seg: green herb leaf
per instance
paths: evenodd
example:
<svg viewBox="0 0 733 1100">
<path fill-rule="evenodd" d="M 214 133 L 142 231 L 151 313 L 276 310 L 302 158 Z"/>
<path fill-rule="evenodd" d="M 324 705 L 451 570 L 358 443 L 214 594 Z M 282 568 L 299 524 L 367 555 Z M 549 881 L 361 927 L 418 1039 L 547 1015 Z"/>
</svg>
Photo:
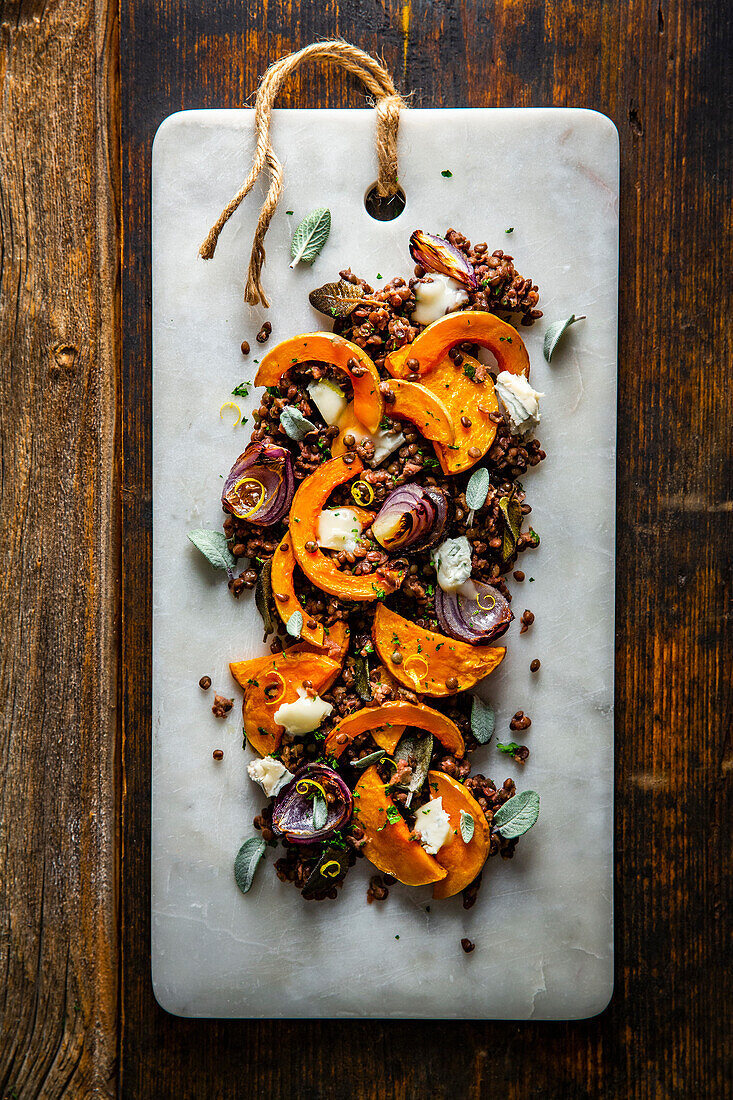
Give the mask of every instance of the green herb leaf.
<svg viewBox="0 0 733 1100">
<path fill-rule="evenodd" d="M 505 233 L 509 234 L 514 232 L 514 227 L 510 227 L 505 229 Z"/>
<path fill-rule="evenodd" d="M 312 825 L 314 829 L 321 829 L 326 823 L 328 815 L 328 808 L 327 803 L 323 796 L 316 792 L 313 799 Z"/>
<path fill-rule="evenodd" d="M 386 750 L 380 749 L 356 761 L 352 762 L 352 767 L 357 770 L 363 770 L 377 762 L 386 755 Z"/>
<path fill-rule="evenodd" d="M 517 742 L 503 743 L 497 742 L 496 748 L 503 753 L 510 755 L 512 755 L 521 747 Z"/>
<path fill-rule="evenodd" d="M 225 570 L 230 576 L 236 564 L 236 560 L 229 547 L 226 537 L 223 532 L 204 529 L 197 529 L 188 533 L 188 538 L 191 542 L 206 558 L 214 568 Z"/>
<path fill-rule="evenodd" d="M 483 467 L 478 467 L 472 474 L 467 485 L 465 494 L 467 505 L 473 511 L 480 509 L 486 501 L 490 485 L 490 477 L 487 468 Z"/>
<path fill-rule="evenodd" d="M 387 808 L 386 814 L 387 820 L 391 823 L 398 823 L 401 819 L 401 815 L 399 811 L 396 806 L 392 805 Z"/>
<path fill-rule="evenodd" d="M 577 316 L 571 314 L 567 319 L 550 324 L 545 332 L 543 350 L 544 357 L 548 363 L 550 362 L 558 343 L 566 331 L 570 326 L 578 321 L 585 319 L 585 315 Z"/>
<path fill-rule="evenodd" d="M 255 588 L 255 605 L 262 619 L 265 631 L 265 639 L 275 631 L 275 623 L 271 611 L 272 592 L 271 577 L 272 560 L 268 559 L 263 566 L 258 576 Z"/>
<path fill-rule="evenodd" d="M 331 214 L 327 208 L 318 208 L 307 215 L 297 227 L 292 238 L 291 249 L 292 262 L 289 266 L 293 269 L 301 261 L 308 264 L 312 264 L 320 253 L 326 242 L 330 233 L 331 223 Z"/>
<path fill-rule="evenodd" d="M 511 798 L 498 809 L 494 815 L 493 824 L 504 838 L 511 839 L 521 836 L 533 826 L 538 818 L 540 806 L 540 799 L 538 793 L 530 790 L 517 794 Z"/>
<path fill-rule="evenodd" d="M 495 727 L 495 713 L 492 705 L 483 701 L 478 696 L 474 696 L 472 704 L 471 719 L 472 734 L 479 744 L 487 744 L 493 735 Z"/>
<path fill-rule="evenodd" d="M 509 559 L 514 551 L 521 529 L 522 515 L 521 504 L 512 496 L 505 496 L 500 498 L 499 505 L 505 520 L 505 526 L 502 545 L 502 557 L 505 561 Z"/>
<path fill-rule="evenodd" d="M 237 886 L 243 894 L 248 892 L 252 884 L 256 869 L 265 851 L 266 843 L 262 838 L 252 838 L 244 841 L 234 861 L 234 875 Z"/>
<path fill-rule="evenodd" d="M 342 881 L 349 867 L 348 852 L 345 845 L 337 847 L 332 844 L 323 853 L 305 884 L 301 894 L 306 898 L 311 897 L 315 894 L 327 891 L 334 885 Z"/>
<path fill-rule="evenodd" d="M 472 380 L 476 379 L 475 378 L 476 368 L 474 364 L 468 362 L 463 368 L 463 373 Z M 457 446 L 452 449 L 459 449 Z"/>
<path fill-rule="evenodd" d="M 244 382 L 239 384 L 231 391 L 232 395 L 245 397 L 249 396 L 249 390 L 253 388 L 253 383 L 249 382 Z"/>
<path fill-rule="evenodd" d="M 341 281 L 328 283 L 311 291 L 309 295 L 309 303 L 321 313 L 335 317 L 347 317 L 364 299 L 363 289 L 357 285 L 341 280 Z"/>
<path fill-rule="evenodd" d="M 461 809 L 460 816 L 460 830 L 462 839 L 465 844 L 468 844 L 472 838 L 474 833 L 475 824 L 473 816 L 469 813 Z"/>
<path fill-rule="evenodd" d="M 400 788 L 407 791 L 408 795 L 405 805 L 409 807 L 414 793 L 420 790 L 426 780 L 433 750 L 433 736 L 429 734 L 418 736 L 414 734 L 407 733 L 402 736 L 393 754 L 396 761 L 403 761 L 411 767 L 413 774 L 404 782 L 399 784 Z"/>
<path fill-rule="evenodd" d="M 303 616 L 301 612 L 297 610 L 292 613 L 287 622 L 286 627 L 287 632 L 291 637 L 300 638 L 301 636 L 303 624 Z"/>
<path fill-rule="evenodd" d="M 446 169 L 441 171 L 441 175 L 446 178 L 452 178 L 453 173 L 450 170 Z"/>
<path fill-rule="evenodd" d="M 280 413 L 280 423 L 284 431 L 289 438 L 297 442 L 302 441 L 307 434 L 316 430 L 316 426 L 301 413 L 296 407 L 290 406 L 285 406 Z"/>
<path fill-rule="evenodd" d="M 369 677 L 369 672 L 368 663 L 364 657 L 356 657 L 352 667 L 352 671 L 354 678 L 354 686 L 359 697 L 362 701 L 367 703 L 372 700 L 372 692 Z"/>
</svg>

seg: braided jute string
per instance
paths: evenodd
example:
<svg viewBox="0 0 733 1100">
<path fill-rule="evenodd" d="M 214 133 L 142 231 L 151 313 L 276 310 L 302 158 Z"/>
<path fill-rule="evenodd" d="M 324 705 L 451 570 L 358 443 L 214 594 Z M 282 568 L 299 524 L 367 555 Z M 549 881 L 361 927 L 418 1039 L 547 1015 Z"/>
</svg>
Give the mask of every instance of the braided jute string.
<svg viewBox="0 0 733 1100">
<path fill-rule="evenodd" d="M 367 53 L 345 41 L 333 40 L 311 44 L 277 61 L 264 74 L 256 96 L 255 107 L 256 148 L 252 167 L 241 188 L 225 207 L 200 248 L 200 255 L 205 259 L 213 258 L 221 230 L 250 191 L 266 164 L 270 175 L 270 186 L 260 213 L 253 242 L 244 297 L 248 304 L 270 307 L 261 285 L 261 273 L 265 258 L 264 240 L 283 189 L 283 168 L 272 147 L 269 134 L 272 109 L 279 90 L 290 74 L 306 61 L 330 61 L 360 80 L 373 98 L 376 112 L 376 148 L 379 166 L 377 188 L 380 198 L 394 195 L 398 189 L 397 141 L 400 109 L 406 106 L 386 69 Z"/>
</svg>

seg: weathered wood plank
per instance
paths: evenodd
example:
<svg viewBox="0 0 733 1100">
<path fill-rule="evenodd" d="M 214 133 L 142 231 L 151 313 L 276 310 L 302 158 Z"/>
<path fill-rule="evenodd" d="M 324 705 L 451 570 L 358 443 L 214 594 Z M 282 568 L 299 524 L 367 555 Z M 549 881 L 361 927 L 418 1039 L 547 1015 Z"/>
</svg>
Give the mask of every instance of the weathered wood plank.
<svg viewBox="0 0 733 1100">
<path fill-rule="evenodd" d="M 3 996 L 0 1026 L 0 1094 L 4 1097 L 112 1096 L 115 1089 L 117 986 L 116 932 L 115 769 L 117 710 L 118 501 L 115 479 L 115 444 L 119 342 L 119 236 L 118 19 L 115 5 L 101 0 L 0 4 L 0 374 L 0 525 L 4 562 L 0 579 L 0 691 L 2 695 L 0 814 L 0 917 Z"/>
<path fill-rule="evenodd" d="M 723 603 L 730 598 L 730 340 L 724 263 L 730 252 L 731 209 L 721 105 L 726 102 L 731 11 L 711 0 L 618 0 L 592 6 L 577 0 L 465 0 L 461 4 L 400 0 L 326 6 L 303 0 L 221 0 L 215 5 L 189 5 L 176 0 L 129 0 L 124 13 L 123 96 L 126 262 L 124 275 L 125 387 L 125 625 L 123 638 L 125 741 L 122 1094 L 127 1097 L 299 1096 L 321 1100 L 505 1095 L 510 1099 L 573 1100 L 599 1096 L 638 1100 L 726 1095 L 723 885 L 726 859 L 724 784 L 730 772 L 730 749 L 725 742 L 733 645 Z M 190 1022 L 168 1018 L 153 1003 L 148 974 L 149 658 L 150 477 L 149 154 L 153 132 L 163 116 L 181 107 L 240 106 L 268 64 L 288 50 L 337 33 L 380 55 L 420 105 L 568 105 L 593 107 L 611 115 L 620 130 L 622 154 L 618 545 L 617 992 L 609 1010 L 593 1021 L 556 1025 L 323 1022 Z M 281 102 L 287 106 L 361 106 L 360 90 L 339 74 L 309 71 L 299 75 Z"/>
</svg>

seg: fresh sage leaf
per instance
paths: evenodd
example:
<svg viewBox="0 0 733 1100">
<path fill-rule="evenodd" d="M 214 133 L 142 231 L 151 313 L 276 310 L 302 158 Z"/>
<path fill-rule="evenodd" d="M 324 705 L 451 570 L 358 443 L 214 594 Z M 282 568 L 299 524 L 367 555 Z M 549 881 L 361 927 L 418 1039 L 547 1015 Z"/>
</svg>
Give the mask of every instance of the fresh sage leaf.
<svg viewBox="0 0 733 1100">
<path fill-rule="evenodd" d="M 348 852 L 331 846 L 322 855 L 308 878 L 302 891 L 303 896 L 307 898 L 315 894 L 326 891 L 343 879 L 349 867 Z"/>
<path fill-rule="evenodd" d="M 214 568 L 225 570 L 230 577 L 236 565 L 236 560 L 229 547 L 226 537 L 223 532 L 204 529 L 197 529 L 188 533 L 188 538 L 191 542 L 206 558 Z"/>
<path fill-rule="evenodd" d="M 272 592 L 271 576 L 272 560 L 268 559 L 263 566 L 258 576 L 255 588 L 255 605 L 262 619 L 265 631 L 265 639 L 275 631 L 275 624 L 271 610 Z"/>
<path fill-rule="evenodd" d="M 386 755 L 386 750 L 380 749 L 356 761 L 352 761 L 352 767 L 357 770 L 362 770 L 376 763 Z"/>
<path fill-rule="evenodd" d="M 490 484 L 490 479 L 488 470 L 484 467 L 479 467 L 472 474 L 467 485 L 465 496 L 468 507 L 473 511 L 480 509 L 484 504 L 487 498 Z"/>
<path fill-rule="evenodd" d="M 521 531 L 522 515 L 521 504 L 512 496 L 505 496 L 500 498 L 499 505 L 505 520 L 505 524 L 502 543 L 502 557 L 505 561 L 509 559 L 514 551 Z"/>
<path fill-rule="evenodd" d="M 354 686 L 359 697 L 362 701 L 367 703 L 372 700 L 372 692 L 369 677 L 369 669 L 367 660 L 363 657 L 356 657 L 352 667 L 352 671 L 354 678 Z"/>
<path fill-rule="evenodd" d="M 236 883 L 242 893 L 248 892 L 252 884 L 256 869 L 265 851 L 266 845 L 264 839 L 252 837 L 243 843 L 235 859 L 234 866 L 234 875 Z"/>
<path fill-rule="evenodd" d="M 292 613 L 287 622 L 286 629 L 289 636 L 300 639 L 303 626 L 303 616 L 301 612 L 296 610 Z"/>
<path fill-rule="evenodd" d="M 322 828 L 326 823 L 328 815 L 328 806 L 326 801 L 323 796 L 316 792 L 313 799 L 312 814 L 312 824 L 314 829 L 318 830 Z"/>
<path fill-rule="evenodd" d="M 471 814 L 461 809 L 460 816 L 460 830 L 462 839 L 465 844 L 468 844 L 473 837 L 475 826 L 474 818 Z"/>
<path fill-rule="evenodd" d="M 285 406 L 280 413 L 280 424 L 287 436 L 294 441 L 299 442 L 303 440 L 307 434 L 316 430 L 316 426 L 309 420 L 296 408 L 292 406 Z"/>
<path fill-rule="evenodd" d="M 537 822 L 540 806 L 540 799 L 538 793 L 529 789 L 512 797 L 495 812 L 493 820 L 493 825 L 502 836 L 507 839 L 517 838 L 529 830 Z"/>
<path fill-rule="evenodd" d="M 313 263 L 323 248 L 329 236 L 331 225 L 331 214 L 327 208 L 318 208 L 310 213 L 300 222 L 293 235 L 291 246 L 292 261 L 289 266 L 293 269 L 301 261 L 309 265 Z"/>
<path fill-rule="evenodd" d="M 363 291 L 360 286 L 341 280 L 342 281 L 328 283 L 311 291 L 309 295 L 309 303 L 320 312 L 331 317 L 337 317 L 341 318 L 349 316 L 353 311 L 364 299 Z"/>
<path fill-rule="evenodd" d="M 479 744 L 487 744 L 493 735 L 495 727 L 495 713 L 492 705 L 483 701 L 478 696 L 474 696 L 472 704 L 471 719 L 472 734 Z"/>
<path fill-rule="evenodd" d="M 565 332 L 570 326 L 578 321 L 585 319 L 585 315 L 577 316 L 571 314 L 568 318 L 553 323 L 549 325 L 544 337 L 543 353 L 545 358 L 549 364 L 558 344 Z"/>
<path fill-rule="evenodd" d="M 400 740 L 394 752 L 394 760 L 406 762 L 412 768 L 412 774 L 406 782 L 398 784 L 399 788 L 407 791 L 408 795 L 405 805 L 409 807 L 413 795 L 421 788 L 427 777 L 433 749 L 433 737 L 430 733 L 422 736 L 406 733 Z"/>
</svg>

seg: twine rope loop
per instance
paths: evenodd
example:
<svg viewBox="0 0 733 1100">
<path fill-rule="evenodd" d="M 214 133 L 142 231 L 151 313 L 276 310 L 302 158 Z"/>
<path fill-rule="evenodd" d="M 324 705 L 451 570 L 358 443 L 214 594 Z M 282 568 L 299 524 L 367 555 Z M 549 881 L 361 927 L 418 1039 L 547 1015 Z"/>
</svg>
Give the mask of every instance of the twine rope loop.
<svg viewBox="0 0 733 1100">
<path fill-rule="evenodd" d="M 275 62 L 263 76 L 255 99 L 255 124 L 256 144 L 252 167 L 240 189 L 227 204 L 210 230 L 199 251 L 203 259 L 212 259 L 221 231 L 247 195 L 266 166 L 270 177 L 270 185 L 259 215 L 251 252 L 244 298 L 248 304 L 270 307 L 261 283 L 261 274 L 265 259 L 264 239 L 283 191 L 283 169 L 270 141 L 271 113 L 280 88 L 292 73 L 306 61 L 328 61 L 360 80 L 373 100 L 376 114 L 376 130 L 375 139 L 378 162 L 377 193 L 383 198 L 394 195 L 398 189 L 397 141 L 400 111 L 406 104 L 397 92 L 391 77 L 385 68 L 367 53 L 345 41 L 333 40 L 311 44 Z"/>
</svg>

